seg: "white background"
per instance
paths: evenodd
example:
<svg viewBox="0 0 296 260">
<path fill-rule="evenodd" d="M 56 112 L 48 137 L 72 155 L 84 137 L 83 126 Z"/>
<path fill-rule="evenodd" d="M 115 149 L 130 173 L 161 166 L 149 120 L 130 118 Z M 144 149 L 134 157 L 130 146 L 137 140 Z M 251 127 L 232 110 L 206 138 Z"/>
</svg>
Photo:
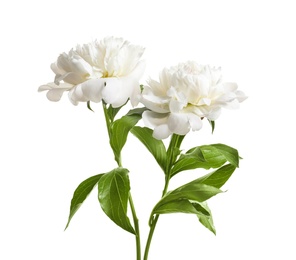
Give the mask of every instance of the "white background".
<svg viewBox="0 0 296 260">
<path fill-rule="evenodd" d="M 178 214 L 161 216 L 157 226 L 151 249 L 150 259 L 226 259 L 230 260 L 261 259 L 296 259 L 295 244 L 296 220 L 295 207 L 295 68 L 296 50 L 295 29 L 296 19 L 293 1 L 189 1 L 131 1 L 98 0 L 46 1 L 20 0 L 0 3 L 1 50 L 0 67 L 1 78 L 0 183 L 0 259 L 7 260 L 29 259 L 33 260 L 62 259 L 135 259 L 134 240 L 133 236 L 117 227 L 102 213 L 94 191 L 74 217 L 67 231 L 63 231 L 68 217 L 70 201 L 74 190 L 80 182 L 90 176 L 111 170 L 115 165 L 108 143 L 100 104 L 93 105 L 94 113 L 87 110 L 84 104 L 74 107 L 65 96 L 59 103 L 48 102 L 44 93 L 37 93 L 38 86 L 53 80 L 54 76 L 49 67 L 61 52 L 67 51 L 78 43 L 84 43 L 110 35 L 119 36 L 146 47 L 145 58 L 148 65 L 142 83 L 150 76 L 156 77 L 161 69 L 190 59 L 205 64 L 221 66 L 225 81 L 235 81 L 249 97 L 237 111 L 224 110 L 222 116 L 216 121 L 216 132 L 212 136 L 207 123 L 201 131 L 189 134 L 184 141 L 183 148 L 204 144 L 221 142 L 237 148 L 243 158 L 240 167 L 224 188 L 227 192 L 210 200 L 209 204 L 212 210 L 217 231 L 217 237 L 200 225 L 195 216 Z M 152 157 L 136 139 L 131 136 L 123 152 L 123 165 L 130 169 L 132 192 L 140 220 L 143 247 L 148 231 L 147 222 L 150 211 L 159 198 L 163 184 L 163 176 Z M 201 172 L 185 172 L 173 180 L 170 187 L 173 188 L 197 176 Z"/>
</svg>

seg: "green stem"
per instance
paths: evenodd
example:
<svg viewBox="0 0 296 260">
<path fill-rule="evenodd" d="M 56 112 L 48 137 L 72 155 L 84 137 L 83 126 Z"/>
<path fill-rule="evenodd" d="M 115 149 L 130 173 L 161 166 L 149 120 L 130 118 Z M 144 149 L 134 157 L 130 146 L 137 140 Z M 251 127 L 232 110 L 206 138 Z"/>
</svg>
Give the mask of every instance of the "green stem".
<svg viewBox="0 0 296 260">
<path fill-rule="evenodd" d="M 136 241 L 136 260 L 141 260 L 141 248 L 140 237 L 139 222 L 136 213 L 132 197 L 131 193 L 129 191 L 129 202 L 132 214 L 134 225 L 135 230 L 136 234 L 135 233 Z M 107 128 L 108 132 L 109 140 L 110 142 L 112 135 L 112 129 L 111 125 L 113 122 L 113 120 L 111 120 L 108 114 L 106 103 L 102 102 L 103 103 L 103 107 L 106 123 Z M 117 161 L 118 166 L 121 167 L 122 167 L 121 156 L 120 154 L 119 157 Z"/>
<path fill-rule="evenodd" d="M 135 231 L 136 232 L 135 236 L 136 240 L 136 254 L 137 260 L 141 260 L 141 248 L 140 235 L 139 222 L 136 213 L 133 201 L 131 194 L 130 192 L 129 195 L 129 202 L 133 218 Z"/>
<path fill-rule="evenodd" d="M 176 135 L 174 134 L 171 138 L 171 139 L 167 152 L 167 161 L 165 173 L 165 183 L 162 195 L 163 198 L 167 192 L 168 188 L 171 177 L 171 171 L 172 167 L 176 160 L 179 153 L 178 151 L 183 140 L 184 136 Z M 156 214 L 152 221 L 151 226 L 150 224 L 150 229 L 147 240 L 144 255 L 144 260 L 147 260 L 152 239 L 155 229 L 157 223 L 159 218 L 159 214 Z"/>
</svg>

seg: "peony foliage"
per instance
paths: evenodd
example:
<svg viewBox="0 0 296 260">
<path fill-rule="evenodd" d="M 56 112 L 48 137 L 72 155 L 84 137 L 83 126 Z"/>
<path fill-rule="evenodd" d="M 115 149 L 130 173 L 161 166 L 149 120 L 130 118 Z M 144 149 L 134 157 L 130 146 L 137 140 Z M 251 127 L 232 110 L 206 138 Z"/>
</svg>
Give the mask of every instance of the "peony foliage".
<svg viewBox="0 0 296 260">
<path fill-rule="evenodd" d="M 71 202 L 67 228 L 75 214 L 88 196 L 93 190 L 97 190 L 99 204 L 107 216 L 119 227 L 135 236 L 136 244 L 136 260 L 147 260 L 155 228 L 159 218 L 163 214 L 176 213 L 184 213 L 196 215 L 200 223 L 216 235 L 212 214 L 207 202 L 210 198 L 224 192 L 221 189 L 239 166 L 240 155 L 235 148 L 220 143 L 195 146 L 184 152 L 181 148 L 182 141 L 189 132 L 201 130 L 205 120 L 209 121 L 214 132 L 215 121 L 220 115 L 223 109 L 237 109 L 247 97 L 243 92 L 239 90 L 237 84 L 232 82 L 223 82 L 222 78 L 221 69 L 207 65 L 201 65 L 193 61 L 184 62 L 164 69 L 160 72 L 158 80 L 149 79 L 146 84 L 139 84 L 145 69 L 145 62 L 142 58 L 145 48 L 133 44 L 121 38 L 107 37 L 101 40 L 79 45 L 67 52 L 60 54 L 55 62 L 51 64 L 51 68 L 55 75 L 53 81 L 40 86 L 38 91 L 46 91 L 47 98 L 51 101 L 59 101 L 66 91 L 70 102 L 74 105 L 84 102 L 91 111 L 91 102 L 102 104 L 110 146 L 113 152 L 117 166 L 106 173 L 102 173 L 88 178 L 80 183 L 74 192 Z M 129 133 L 133 134 L 144 146 L 151 153 L 164 175 L 164 185 L 162 196 L 152 209 L 149 221 L 150 230 L 142 259 L 140 228 L 135 206 L 133 202 L 129 177 L 129 170 L 123 166 L 121 154 Z M 174 190 L 169 190 L 170 180 L 176 175 L 186 171 L 199 170 L 207 171 L 204 175 L 188 183 L 184 183 Z M 131 105 L 130 110 L 125 114 L 118 116 L 121 109 Z M 167 147 L 163 139 L 171 138 Z M 142 127 L 138 122 L 144 123 Z"/>
</svg>

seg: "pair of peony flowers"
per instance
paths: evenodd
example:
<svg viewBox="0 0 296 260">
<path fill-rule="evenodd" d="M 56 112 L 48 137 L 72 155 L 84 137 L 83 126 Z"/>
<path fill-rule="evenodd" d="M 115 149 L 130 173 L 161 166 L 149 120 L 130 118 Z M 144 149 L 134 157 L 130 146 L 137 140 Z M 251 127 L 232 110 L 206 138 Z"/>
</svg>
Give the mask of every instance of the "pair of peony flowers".
<svg viewBox="0 0 296 260">
<path fill-rule="evenodd" d="M 142 116 L 145 125 L 153 130 L 153 136 L 157 139 L 164 139 L 173 134 L 185 135 L 191 130 L 195 131 L 202 129 L 202 119 L 206 118 L 211 121 L 215 121 L 219 117 L 222 108 L 238 108 L 240 102 L 246 99 L 245 93 L 239 91 L 236 83 L 222 82 L 221 75 L 221 69 L 199 64 L 193 61 L 178 64 L 169 68 L 165 68 L 160 72 L 159 80 L 148 79 L 147 85 L 140 87 L 139 81 L 143 75 L 145 68 L 145 63 L 142 59 L 144 48 L 130 43 L 121 38 L 107 37 L 102 40 L 80 45 L 66 53 L 62 53 L 51 67 L 56 76 L 53 82 L 40 86 L 38 91 L 47 91 L 47 98 L 52 101 L 59 101 L 66 90 L 71 101 L 75 106 L 80 102 L 99 102 L 103 101 L 115 108 L 123 105 L 129 100 L 134 108 L 141 102 L 147 109 Z"/>
</svg>

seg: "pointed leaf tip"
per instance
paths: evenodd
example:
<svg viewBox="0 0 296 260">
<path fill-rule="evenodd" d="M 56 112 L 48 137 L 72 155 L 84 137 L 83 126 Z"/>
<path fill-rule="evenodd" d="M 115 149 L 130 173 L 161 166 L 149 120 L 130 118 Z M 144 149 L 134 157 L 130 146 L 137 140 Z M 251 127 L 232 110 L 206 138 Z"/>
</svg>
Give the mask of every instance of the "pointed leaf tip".
<svg viewBox="0 0 296 260">
<path fill-rule="evenodd" d="M 87 179 L 80 183 L 74 192 L 71 202 L 70 209 L 70 211 L 67 224 L 66 225 L 65 230 L 67 229 L 69 225 L 72 218 L 78 210 L 84 201 L 93 189 L 103 175 L 104 174 L 98 174 Z"/>
<path fill-rule="evenodd" d="M 131 233 L 135 234 L 134 230 L 127 215 L 127 207 L 129 196 L 130 188 L 130 184 L 128 174 L 128 170 L 123 168 L 119 167 L 107 173 L 99 180 L 98 187 L 99 193 L 98 198 L 101 206 L 106 215 L 115 223 L 122 228 L 127 231 Z"/>
</svg>

